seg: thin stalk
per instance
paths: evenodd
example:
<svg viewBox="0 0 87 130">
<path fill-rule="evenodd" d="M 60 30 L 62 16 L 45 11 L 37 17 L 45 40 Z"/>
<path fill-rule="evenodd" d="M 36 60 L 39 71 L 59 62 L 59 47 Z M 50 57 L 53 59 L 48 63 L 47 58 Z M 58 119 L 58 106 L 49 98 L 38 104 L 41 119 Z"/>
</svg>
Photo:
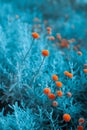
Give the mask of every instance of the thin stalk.
<svg viewBox="0 0 87 130">
<path fill-rule="evenodd" d="M 26 58 L 29 54 L 32 48 L 34 39 L 33 40 L 30 46 L 30 47 L 24 57 L 22 62 L 24 62 Z"/>
<path fill-rule="evenodd" d="M 42 67 L 45 60 L 45 57 L 44 57 L 40 66 L 36 73 L 30 82 L 30 84 L 34 82 L 35 82 L 36 79 Z"/>
<path fill-rule="evenodd" d="M 23 63 L 19 64 L 19 71 L 22 77 L 22 72 L 23 66 L 22 66 L 24 62 L 29 54 L 31 50 L 33 45 L 34 39 L 33 39 L 29 49 L 28 50 L 25 55 L 23 59 L 22 58 L 22 62 Z M 20 81 L 20 77 L 18 72 L 18 82 L 21 83 Z"/>
</svg>

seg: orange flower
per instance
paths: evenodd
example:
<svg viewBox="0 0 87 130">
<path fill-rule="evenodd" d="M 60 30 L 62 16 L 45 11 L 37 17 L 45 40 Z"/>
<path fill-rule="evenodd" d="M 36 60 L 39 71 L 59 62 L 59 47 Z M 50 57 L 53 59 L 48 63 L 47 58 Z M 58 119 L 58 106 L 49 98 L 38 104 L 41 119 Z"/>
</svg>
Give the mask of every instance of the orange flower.
<svg viewBox="0 0 87 130">
<path fill-rule="evenodd" d="M 69 97 L 73 96 L 72 95 L 71 92 L 68 92 L 67 95 Z"/>
<path fill-rule="evenodd" d="M 57 96 L 62 97 L 63 95 L 62 91 L 57 91 Z"/>
<path fill-rule="evenodd" d="M 56 97 L 54 94 L 50 93 L 49 92 L 48 97 L 49 99 L 54 100 Z"/>
<path fill-rule="evenodd" d="M 83 73 L 87 73 L 87 69 L 82 70 L 85 72 Z"/>
<path fill-rule="evenodd" d="M 42 50 L 42 55 L 44 56 L 48 56 L 49 55 L 49 51 L 47 50 Z"/>
<path fill-rule="evenodd" d="M 67 77 L 72 78 L 73 76 L 73 74 L 69 73 L 71 72 L 65 71 L 64 73 Z"/>
<path fill-rule="evenodd" d="M 48 37 L 49 40 L 54 41 L 55 40 L 54 36 L 52 36 Z"/>
<path fill-rule="evenodd" d="M 47 31 L 50 31 L 50 33 L 52 29 L 51 28 L 51 27 L 47 27 Z"/>
<path fill-rule="evenodd" d="M 34 39 L 38 39 L 40 37 L 38 33 L 34 32 L 33 31 L 32 36 Z"/>
<path fill-rule="evenodd" d="M 63 115 L 63 119 L 65 122 L 69 122 L 71 120 L 71 116 L 69 114 L 65 114 Z"/>
<path fill-rule="evenodd" d="M 58 87 L 62 87 L 62 82 L 58 81 L 56 83 L 57 88 Z"/>
<path fill-rule="evenodd" d="M 50 88 L 44 88 L 43 92 L 45 92 L 43 93 L 47 95 L 51 92 Z"/>
<path fill-rule="evenodd" d="M 82 55 L 82 52 L 80 51 L 77 52 L 78 55 Z"/>
<path fill-rule="evenodd" d="M 57 40 L 61 40 L 62 39 L 60 34 L 58 34 L 55 36 L 59 39 Z"/>
<path fill-rule="evenodd" d="M 52 106 L 57 107 L 58 106 L 58 102 L 57 101 L 53 101 L 52 104 Z"/>
<path fill-rule="evenodd" d="M 61 42 L 60 46 L 64 48 L 68 48 L 69 46 L 69 42 L 65 39 L 64 38 Z"/>
<path fill-rule="evenodd" d="M 83 126 L 79 126 L 78 125 L 77 130 L 84 130 L 84 127 Z"/>
<path fill-rule="evenodd" d="M 52 78 L 55 82 L 56 81 L 58 80 L 58 76 L 54 74 L 53 76 L 52 74 Z"/>
<path fill-rule="evenodd" d="M 83 118 L 79 118 L 78 122 L 81 124 L 83 124 L 85 121 L 85 119 Z"/>
</svg>

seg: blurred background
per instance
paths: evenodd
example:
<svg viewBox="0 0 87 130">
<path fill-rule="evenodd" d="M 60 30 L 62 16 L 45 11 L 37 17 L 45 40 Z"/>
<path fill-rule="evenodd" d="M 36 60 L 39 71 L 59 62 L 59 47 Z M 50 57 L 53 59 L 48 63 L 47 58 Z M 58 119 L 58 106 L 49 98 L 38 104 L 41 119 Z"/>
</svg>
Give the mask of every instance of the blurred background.
<svg viewBox="0 0 87 130">
<path fill-rule="evenodd" d="M 38 24 L 43 24 L 43 20 L 46 24 L 46 26 L 51 26 L 54 30 L 54 34 L 58 32 L 59 33 L 63 36 L 61 37 L 70 38 L 75 38 L 78 44 L 80 44 L 87 49 L 87 0 L 50 0 L 45 0 L 47 1 L 41 0 L 4 0 L 0 0 L 0 23 L 3 24 L 4 24 L 5 20 L 10 19 L 8 18 L 13 19 L 12 16 L 17 15 L 20 17 L 23 22 L 26 22 L 32 25 L 34 21 L 34 18 L 38 18 Z"/>
</svg>

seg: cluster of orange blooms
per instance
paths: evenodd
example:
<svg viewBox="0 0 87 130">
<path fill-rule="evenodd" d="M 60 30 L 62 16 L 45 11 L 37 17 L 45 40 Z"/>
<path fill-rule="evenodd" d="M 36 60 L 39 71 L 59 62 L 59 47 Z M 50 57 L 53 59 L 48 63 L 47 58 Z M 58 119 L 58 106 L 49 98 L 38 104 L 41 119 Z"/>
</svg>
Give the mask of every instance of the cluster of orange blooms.
<svg viewBox="0 0 87 130">
<path fill-rule="evenodd" d="M 60 42 L 60 47 L 65 48 L 69 48 L 69 41 L 65 39 L 62 39 L 61 35 L 59 34 L 56 35 L 57 38 Z M 55 37 L 54 36 L 50 36 L 49 35 L 48 40 L 54 41 L 55 39 Z M 47 33 L 50 34 L 51 34 L 52 29 L 50 28 L 52 27 L 47 27 Z M 72 42 L 73 42 L 73 41 L 72 40 Z"/>
<path fill-rule="evenodd" d="M 58 90 L 56 95 L 52 93 L 51 94 L 51 89 L 49 88 L 44 88 L 43 93 L 44 91 L 44 94 L 48 96 L 49 99 L 54 100 L 52 103 L 52 106 L 57 107 L 58 106 L 58 102 L 56 101 L 55 100 L 56 97 L 59 96 L 57 97 L 62 97 L 63 96 L 63 92 L 60 90 Z M 58 81 L 58 77 L 55 73 L 53 76 L 52 74 L 52 80 L 55 81 L 56 86 L 59 88 L 63 87 L 62 86 L 62 82 Z M 69 122 L 71 119 L 71 118 L 70 114 L 65 114 L 63 115 L 63 119 L 65 122 Z M 68 97 L 71 97 L 72 95 L 69 91 L 67 94 Z"/>
<path fill-rule="evenodd" d="M 77 130 L 84 130 L 84 127 L 82 126 L 85 122 L 85 119 L 83 118 L 79 118 L 78 123 L 80 124 L 77 126 Z"/>
<path fill-rule="evenodd" d="M 57 91 L 57 95 L 56 96 L 52 93 L 51 92 L 50 88 L 45 88 L 44 90 L 44 94 L 48 95 L 48 98 L 52 100 L 53 100 L 57 97 L 55 96 L 62 97 L 63 96 L 63 92 L 60 90 Z M 52 80 L 55 81 L 56 86 L 59 88 L 63 87 L 62 86 L 62 82 L 58 81 L 58 77 L 55 73 L 53 76 L 52 74 Z M 68 97 L 71 97 L 72 95 L 69 91 L 67 94 Z"/>
<path fill-rule="evenodd" d="M 59 96 L 57 97 L 62 97 L 63 95 L 62 91 L 60 90 L 58 90 L 56 95 L 52 93 L 51 94 L 51 89 L 47 87 L 48 88 L 44 88 L 43 93 L 48 96 L 49 99 L 54 100 L 55 100 L 56 97 Z M 59 39 L 61 42 L 60 46 L 64 48 L 65 47 L 69 48 L 67 47 L 69 47 L 69 43 L 66 39 L 62 39 L 60 34 L 57 34 L 58 41 Z M 52 80 L 55 81 L 56 86 L 59 88 L 63 87 L 62 86 L 62 82 L 58 81 L 58 77 L 55 73 L 53 76 L 52 74 Z M 84 118 L 81 118 L 78 120 L 79 124 L 77 127 L 77 130 L 84 130 L 84 127 L 81 125 L 84 124 L 85 121 Z M 71 119 L 71 118 L 70 114 L 65 113 L 64 115 L 63 113 L 63 119 L 65 122 L 69 122 Z M 64 74 L 66 76 L 69 78 L 73 78 L 73 74 L 67 71 L 65 71 Z M 44 57 L 49 56 L 49 51 L 47 50 L 42 50 L 42 54 Z M 36 39 L 40 38 L 39 34 L 35 32 L 33 34 L 32 32 L 32 36 L 35 40 Z M 55 108 L 56 107 L 58 106 L 58 102 L 57 101 L 53 101 L 52 104 Z M 47 27 L 47 30 L 48 34 L 51 34 L 51 28 L 49 27 Z M 52 41 L 53 41 L 56 39 L 52 36 L 51 35 L 48 39 Z M 68 92 L 67 95 L 69 97 L 71 97 L 72 96 L 71 92 Z M 76 52 L 79 54 L 77 55 L 82 55 L 82 52 L 80 51 Z M 87 69 L 82 70 L 85 72 L 83 73 L 87 73 Z M 87 68 L 87 65 L 86 66 Z"/>
</svg>

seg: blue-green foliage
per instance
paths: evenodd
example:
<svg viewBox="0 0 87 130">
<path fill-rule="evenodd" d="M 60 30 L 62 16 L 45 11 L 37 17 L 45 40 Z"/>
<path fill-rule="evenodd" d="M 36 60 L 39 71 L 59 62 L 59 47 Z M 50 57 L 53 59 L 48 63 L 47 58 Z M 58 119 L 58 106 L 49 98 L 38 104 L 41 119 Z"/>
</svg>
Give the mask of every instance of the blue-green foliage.
<svg viewBox="0 0 87 130">
<path fill-rule="evenodd" d="M 78 55 L 77 52 L 73 50 L 74 45 L 79 44 L 79 38 L 82 39 L 82 44 L 86 47 L 86 43 L 85 33 L 87 25 L 85 18 L 85 13 L 74 12 L 71 7 L 71 5 L 66 9 L 66 8 L 59 14 L 64 14 L 58 17 L 60 18 L 48 19 L 48 23 L 47 25 L 43 22 L 45 18 L 42 16 L 46 14 L 44 9 L 42 14 L 38 8 L 34 8 L 34 4 L 36 4 L 36 7 L 41 7 L 41 5 L 46 6 L 43 1 L 38 1 L 38 4 L 31 2 L 27 1 L 27 3 L 23 0 L 23 2 L 15 1 L 5 1 L 4 3 L 0 0 L 0 6 L 1 10 L 0 17 L 0 104 L 1 108 L 0 117 L 0 130 L 61 130 L 65 129 L 70 130 L 76 130 L 78 123 L 78 119 L 83 116 L 87 120 L 87 76 L 83 71 L 84 67 L 84 64 L 87 64 L 87 50 L 82 47 L 79 49 L 83 52 L 82 56 Z M 57 38 L 55 42 L 48 41 L 47 37 L 46 28 L 49 24 L 52 27 L 53 31 L 52 35 L 56 36 L 56 33 L 61 33 L 63 37 L 68 39 L 72 38 L 76 38 L 76 42 L 71 43 L 70 49 L 62 49 L 56 44 Z M 58 102 L 58 107 L 53 107 L 52 102 L 47 96 L 43 94 L 43 89 L 46 87 L 50 87 L 52 93 L 56 94 L 57 88 L 51 77 L 54 74 L 58 74 L 59 80 L 63 83 L 63 87 L 61 89 L 63 93 L 63 97 L 57 98 L 56 99 Z M 44 62 L 39 72 L 37 72 L 43 60 L 41 52 L 44 48 L 49 50 L 49 56 L 45 58 Z M 65 123 L 62 117 L 64 113 L 69 113 L 72 119 L 69 123 Z M 40 36 L 40 39 L 33 40 L 32 35 L 33 30 L 34 31 L 38 32 Z M 67 78 L 64 74 L 66 70 L 70 72 L 74 75 L 72 79 Z M 32 48 L 24 61 L 24 57 L 32 44 Z M 72 97 L 70 98 L 66 96 L 67 92 L 72 92 Z M 47 8 L 47 10 L 53 17 L 53 12 L 49 7 L 49 12 Z M 34 20 L 35 16 L 39 18 L 38 22 L 35 22 Z M 66 21 L 65 15 L 68 12 L 69 17 Z M 86 130 L 87 128 L 86 122 L 84 126 Z M 37 74 L 35 80 L 32 78 Z M 76 29 L 72 29 L 74 25 Z M 61 6 L 64 6 L 63 3 L 61 3 Z M 31 7 L 29 10 L 27 6 Z M 39 29 L 36 27 L 40 25 Z M 50 5 L 50 2 L 47 4 Z M 63 12 L 65 10 L 67 12 Z"/>
</svg>

